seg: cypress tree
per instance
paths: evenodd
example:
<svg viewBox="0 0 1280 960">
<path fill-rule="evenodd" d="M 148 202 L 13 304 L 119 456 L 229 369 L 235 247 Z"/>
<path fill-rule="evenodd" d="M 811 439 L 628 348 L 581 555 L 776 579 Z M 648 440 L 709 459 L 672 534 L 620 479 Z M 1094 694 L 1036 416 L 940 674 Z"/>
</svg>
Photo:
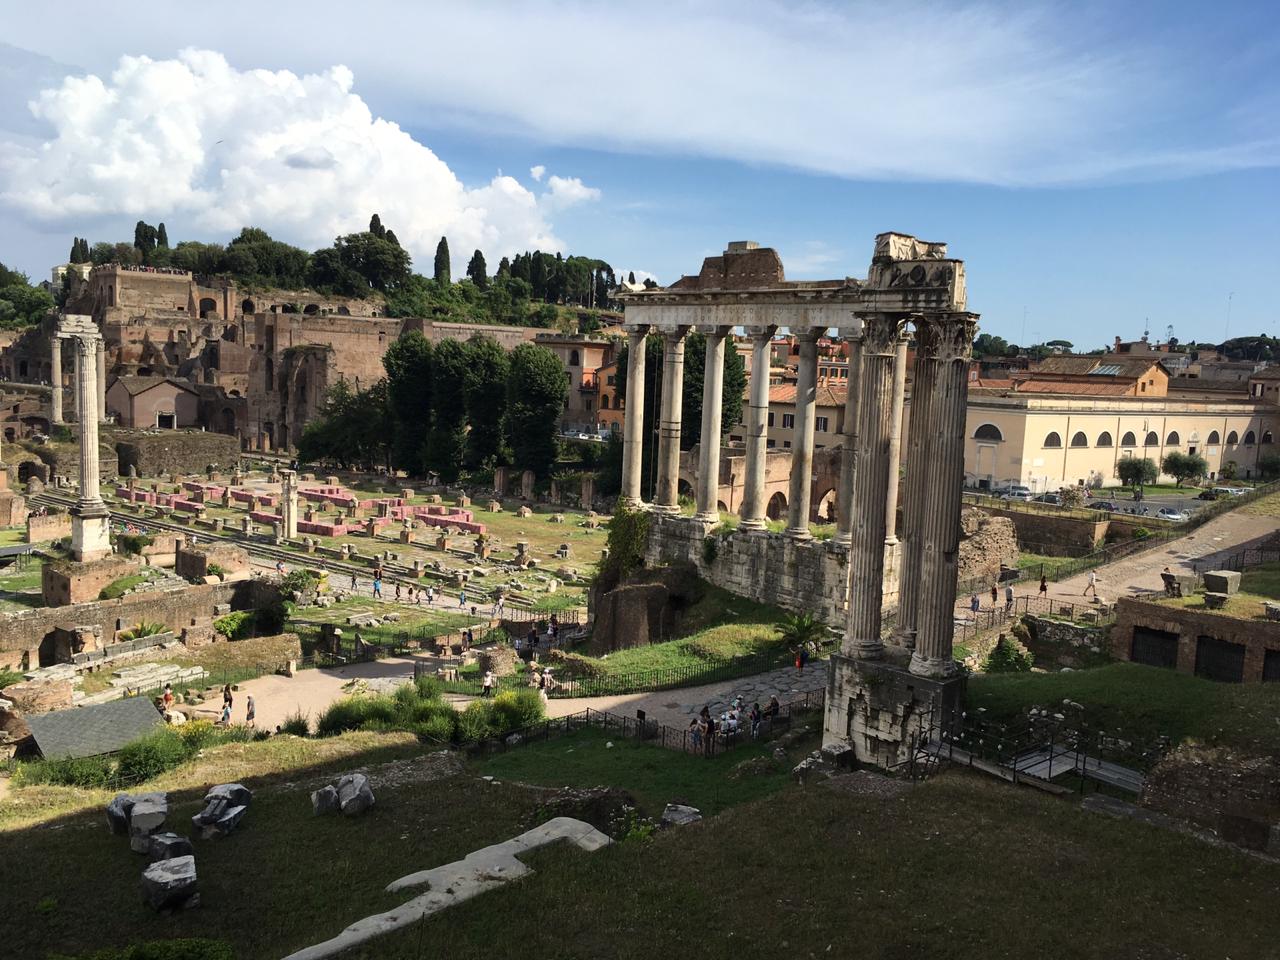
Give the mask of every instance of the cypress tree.
<svg viewBox="0 0 1280 960">
<path fill-rule="evenodd" d="M 450 259 L 447 238 L 442 236 L 437 247 L 434 260 L 434 280 L 443 285 L 451 284 L 450 269 Z"/>
<path fill-rule="evenodd" d="M 166 228 L 164 223 L 162 222 L 158 224 L 157 235 L 157 244 L 159 248 L 169 248 L 169 243 Z"/>
<path fill-rule="evenodd" d="M 476 248 L 467 268 L 467 275 L 477 287 L 482 290 L 487 288 L 488 283 L 487 266 L 483 253 Z"/>
</svg>

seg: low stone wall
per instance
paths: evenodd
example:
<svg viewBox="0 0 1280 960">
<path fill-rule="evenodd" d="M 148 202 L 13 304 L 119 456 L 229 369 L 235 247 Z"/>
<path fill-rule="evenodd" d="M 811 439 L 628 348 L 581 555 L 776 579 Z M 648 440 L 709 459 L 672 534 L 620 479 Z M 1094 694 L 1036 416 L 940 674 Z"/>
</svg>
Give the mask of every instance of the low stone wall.
<svg viewBox="0 0 1280 960">
<path fill-rule="evenodd" d="M 220 543 L 196 545 L 178 544 L 175 562 L 175 574 L 189 580 L 199 581 L 210 575 L 209 568 L 214 565 L 219 567 L 226 576 L 250 569 L 249 555 L 245 549 L 234 544 Z"/>
<path fill-rule="evenodd" d="M 830 541 L 797 542 L 780 534 L 735 532 L 715 537 L 714 559 L 704 544 L 716 525 L 687 517 L 675 517 L 653 513 L 650 524 L 646 563 L 650 566 L 669 564 L 692 564 L 702 578 L 735 594 L 797 612 L 808 612 L 830 625 L 839 626 L 845 619 L 848 583 L 848 551 Z M 885 606 L 896 605 L 896 579 L 891 603 L 887 596 Z"/>
<path fill-rule="evenodd" d="M 1009 510 L 984 505 L 979 509 L 994 517 L 1005 517 L 1013 523 L 1019 545 L 1028 551 L 1050 555 L 1071 556 L 1082 555 L 1094 549 L 1096 545 L 1103 541 L 1108 531 L 1109 520 L 1096 521 L 1040 512 Z"/>
<path fill-rule="evenodd" d="M 1280 856 L 1280 762 L 1277 758 L 1239 754 L 1225 748 L 1182 746 L 1161 760 L 1145 778 L 1141 801 L 1144 805 L 1175 817 L 1207 827 L 1229 842 Z"/>
<path fill-rule="evenodd" d="M 69 513 L 56 513 L 43 516 L 31 516 L 27 518 L 26 525 L 27 529 L 26 538 L 26 543 L 35 543 L 51 541 L 70 537 L 72 530 L 72 519 Z"/>
<path fill-rule="evenodd" d="M 31 669 L 40 665 L 41 645 L 49 641 L 46 652 L 64 642 L 70 627 L 99 630 L 105 644 L 110 644 L 118 630 L 128 629 L 142 621 L 158 623 L 181 638 L 207 627 L 214 618 L 230 610 L 257 609 L 268 605 L 278 597 L 278 591 L 270 581 L 253 579 L 226 583 L 172 586 L 129 594 L 116 600 L 90 602 L 70 607 L 33 609 L 0 616 L 0 667 Z M 80 651 L 65 650 L 65 660 Z"/>
<path fill-rule="evenodd" d="M 121 475 L 128 475 L 130 466 L 134 467 L 138 476 L 157 476 L 161 474 L 183 474 L 191 471 L 194 464 L 201 468 L 211 463 L 226 469 L 238 463 L 241 447 L 237 438 L 229 435 L 192 430 L 167 430 L 158 432 L 115 437 L 115 448 Z"/>
<path fill-rule="evenodd" d="M 102 590 L 117 580 L 137 572 L 141 567 L 141 561 L 129 557 L 113 555 L 85 563 L 77 563 L 67 560 L 48 562 L 42 567 L 42 593 L 45 604 L 50 607 L 66 606 L 97 600 Z"/>
<path fill-rule="evenodd" d="M 1109 654 L 1109 642 L 1106 629 L 1049 617 L 1028 614 L 1022 619 L 1029 632 L 1029 640 L 1026 644 L 1041 666 L 1051 663 L 1056 666 L 1077 668 L 1104 662 Z"/>
<path fill-rule="evenodd" d="M 1176 669 L 1181 673 L 1196 674 L 1198 648 L 1202 638 L 1234 644 L 1244 648 L 1242 682 L 1261 682 L 1267 661 L 1274 665 L 1280 658 L 1280 622 L 1241 619 L 1198 610 L 1121 597 L 1116 604 L 1117 620 L 1111 631 L 1111 653 L 1118 659 L 1133 660 L 1135 632 L 1154 631 L 1176 638 Z"/>
</svg>

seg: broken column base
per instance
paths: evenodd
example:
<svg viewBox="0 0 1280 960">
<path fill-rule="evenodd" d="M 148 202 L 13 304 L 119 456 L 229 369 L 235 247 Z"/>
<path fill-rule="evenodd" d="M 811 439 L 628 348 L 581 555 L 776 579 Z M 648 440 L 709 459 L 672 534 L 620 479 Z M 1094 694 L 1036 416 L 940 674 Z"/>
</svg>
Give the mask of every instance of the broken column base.
<svg viewBox="0 0 1280 960">
<path fill-rule="evenodd" d="M 964 680 L 961 676 L 933 679 L 916 676 L 908 672 L 909 654 L 899 648 L 887 647 L 883 659 L 863 660 L 840 653 L 831 656 L 825 703 L 823 745 L 844 744 L 853 749 L 856 762 L 889 769 L 909 761 L 915 745 L 927 737 L 937 739 L 939 730 L 949 725 L 962 711 Z"/>
</svg>

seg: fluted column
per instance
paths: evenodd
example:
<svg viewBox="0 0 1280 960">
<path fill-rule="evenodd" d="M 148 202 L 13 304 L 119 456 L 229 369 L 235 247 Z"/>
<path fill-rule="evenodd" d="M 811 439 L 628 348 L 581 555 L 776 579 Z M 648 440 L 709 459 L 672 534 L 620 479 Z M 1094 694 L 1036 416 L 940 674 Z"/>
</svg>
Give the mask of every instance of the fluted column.
<svg viewBox="0 0 1280 960">
<path fill-rule="evenodd" d="M 622 497 L 627 504 L 633 507 L 641 505 L 642 501 L 641 489 L 644 431 L 644 419 L 647 326 L 639 326 L 628 330 L 628 369 L 624 416 Z"/>
<path fill-rule="evenodd" d="M 697 495 L 698 519 L 716 523 L 719 519 L 718 500 L 721 426 L 723 395 L 723 374 L 726 337 L 729 329 L 725 327 L 711 327 L 704 331 L 706 344 L 704 370 L 703 396 Z"/>
<path fill-rule="evenodd" d="M 968 382 L 968 365 L 976 323 L 976 315 L 962 313 L 924 321 L 921 326 L 932 329 L 932 335 L 926 338 L 938 361 L 930 414 L 929 445 L 929 469 L 925 486 L 925 509 L 922 528 L 923 542 L 916 643 L 909 669 L 913 674 L 944 679 L 957 671 L 952 653 L 962 486 L 964 474 L 964 437 Z"/>
<path fill-rule="evenodd" d="M 297 478 L 297 473 L 292 470 L 281 470 L 282 487 L 281 506 L 282 536 L 288 539 L 296 539 L 298 535 L 298 512 L 299 500 Z"/>
<path fill-rule="evenodd" d="M 792 539 L 803 540 L 811 539 L 812 535 L 809 530 L 816 407 L 817 345 L 818 330 L 809 330 L 796 334 L 799 345 L 798 375 L 796 391 L 789 493 L 789 520 L 786 535 Z"/>
<path fill-rule="evenodd" d="M 915 649 L 923 536 L 922 532 L 926 510 L 924 485 L 931 468 L 929 462 L 929 444 L 931 427 L 930 412 L 938 365 L 936 350 L 930 339 L 936 337 L 936 329 L 916 322 L 916 355 L 913 373 L 912 401 L 903 505 L 903 533 L 899 574 L 899 599 L 896 631 L 899 643 L 908 650 Z"/>
<path fill-rule="evenodd" d="M 97 375 L 97 358 L 96 347 L 99 337 L 73 337 L 75 363 L 77 411 L 79 423 L 80 484 L 77 502 L 72 511 L 72 554 L 76 561 L 86 562 L 106 556 L 111 552 L 109 536 L 109 514 L 100 496 L 98 436 L 99 413 L 97 406 L 100 393 Z"/>
<path fill-rule="evenodd" d="M 871 314 L 865 323 L 859 405 L 859 420 L 853 482 L 853 534 L 850 554 L 850 585 L 848 617 L 842 651 L 849 655 L 864 659 L 879 658 L 884 652 L 880 636 L 883 593 L 884 544 L 886 532 L 885 511 L 887 495 L 892 405 L 893 370 L 900 322 L 895 314 Z"/>
<path fill-rule="evenodd" d="M 97 391 L 97 415 L 100 422 L 106 420 L 107 416 L 106 387 L 106 375 L 105 342 L 101 337 L 96 342 L 96 369 Z"/>
<path fill-rule="evenodd" d="M 679 327 L 674 331 L 663 332 L 664 354 L 662 406 L 659 421 L 658 477 L 654 500 L 655 508 L 663 512 L 678 513 L 678 489 L 683 389 L 683 376 L 686 327 Z"/>
<path fill-rule="evenodd" d="M 51 421 L 54 425 L 64 423 L 63 395 L 62 356 L 61 339 L 55 334 L 50 341 L 51 359 L 51 372 L 50 376 L 52 388 L 51 397 Z"/>
<path fill-rule="evenodd" d="M 767 529 L 765 496 L 764 498 L 767 449 L 767 421 L 769 402 L 771 362 L 770 353 L 776 326 L 752 327 L 749 331 L 752 338 L 752 357 L 746 437 L 746 465 L 740 529 L 762 531 Z"/>
<path fill-rule="evenodd" d="M 908 338 L 907 334 L 901 334 L 898 340 L 894 359 L 889 446 L 888 451 L 889 469 L 886 496 L 886 546 L 896 545 L 898 541 L 896 534 L 896 518 L 898 503 L 901 450 L 901 438 L 905 398 L 905 379 Z"/>
<path fill-rule="evenodd" d="M 845 338 L 850 345 L 843 428 L 843 443 L 841 453 L 841 471 L 837 497 L 837 531 L 834 541 L 845 546 L 851 545 L 852 535 L 852 500 L 855 450 L 857 442 L 863 339 L 861 329 Z"/>
</svg>

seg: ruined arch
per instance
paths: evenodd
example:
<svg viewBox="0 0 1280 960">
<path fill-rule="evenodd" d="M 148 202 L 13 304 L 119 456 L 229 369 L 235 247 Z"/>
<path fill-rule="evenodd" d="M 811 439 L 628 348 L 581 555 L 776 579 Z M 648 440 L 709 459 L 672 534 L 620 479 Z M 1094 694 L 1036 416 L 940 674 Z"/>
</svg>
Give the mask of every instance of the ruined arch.
<svg viewBox="0 0 1280 960">
<path fill-rule="evenodd" d="M 769 500 L 766 507 L 766 516 L 771 520 L 780 520 L 786 515 L 788 507 L 786 497 L 781 491 L 774 493 Z"/>
<path fill-rule="evenodd" d="M 201 317 L 211 313 L 214 314 L 218 313 L 216 300 L 210 297 L 202 297 L 199 302 L 198 312 Z"/>
<path fill-rule="evenodd" d="M 692 484 L 683 477 L 677 479 L 677 493 L 678 497 L 694 497 L 694 489 Z"/>
<path fill-rule="evenodd" d="M 337 306 L 337 314 L 343 316 L 350 316 L 350 309 L 344 304 Z"/>
<path fill-rule="evenodd" d="M 837 521 L 838 517 L 837 488 L 831 487 L 819 494 L 815 493 L 813 499 L 814 505 L 814 519 L 821 523 L 833 523 Z"/>
<path fill-rule="evenodd" d="M 717 500 L 717 510 L 721 513 L 728 513 L 729 511 L 727 505 L 723 502 L 725 501 Z"/>
<path fill-rule="evenodd" d="M 252 315 L 256 313 L 254 300 L 246 298 L 242 303 L 241 306 L 242 313 L 246 315 Z"/>
<path fill-rule="evenodd" d="M 303 313 L 306 315 L 316 315 L 319 311 L 319 305 L 315 303 L 310 303 L 305 306 Z"/>
</svg>

